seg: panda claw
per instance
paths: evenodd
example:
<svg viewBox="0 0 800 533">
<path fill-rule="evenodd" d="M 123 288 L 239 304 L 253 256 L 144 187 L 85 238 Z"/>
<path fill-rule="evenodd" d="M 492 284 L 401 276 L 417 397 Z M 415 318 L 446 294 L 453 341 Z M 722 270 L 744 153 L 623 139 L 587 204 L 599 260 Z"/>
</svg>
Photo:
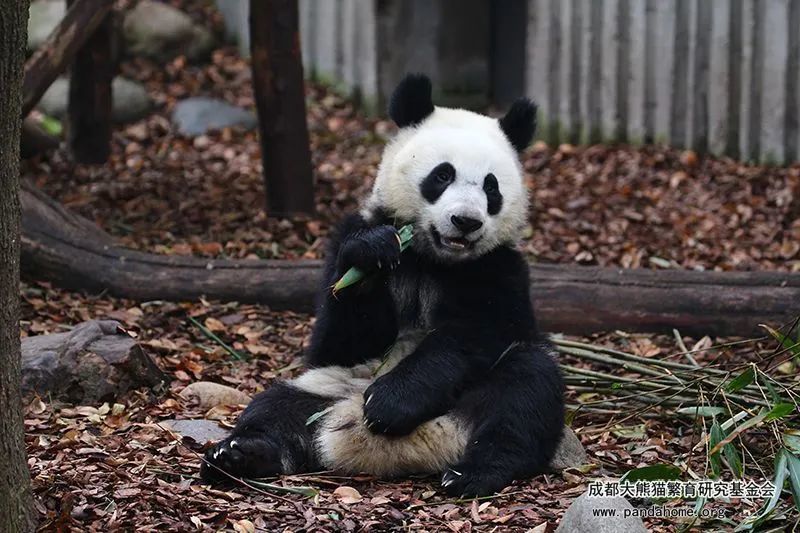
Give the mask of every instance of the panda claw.
<svg viewBox="0 0 800 533">
<path fill-rule="evenodd" d="M 369 404 L 372 399 L 374 395 L 375 394 L 370 394 L 366 400 L 364 405 L 365 407 Z"/>
</svg>

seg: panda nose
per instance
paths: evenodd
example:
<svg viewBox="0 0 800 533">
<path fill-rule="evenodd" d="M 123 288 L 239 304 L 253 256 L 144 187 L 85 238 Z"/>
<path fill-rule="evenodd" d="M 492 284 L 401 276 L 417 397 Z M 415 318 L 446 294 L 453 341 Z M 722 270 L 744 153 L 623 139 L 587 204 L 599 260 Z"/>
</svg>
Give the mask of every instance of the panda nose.
<svg viewBox="0 0 800 533">
<path fill-rule="evenodd" d="M 451 220 L 452 224 L 459 230 L 465 234 L 471 233 L 479 229 L 484 224 L 480 220 L 464 216 L 452 215 Z"/>
</svg>

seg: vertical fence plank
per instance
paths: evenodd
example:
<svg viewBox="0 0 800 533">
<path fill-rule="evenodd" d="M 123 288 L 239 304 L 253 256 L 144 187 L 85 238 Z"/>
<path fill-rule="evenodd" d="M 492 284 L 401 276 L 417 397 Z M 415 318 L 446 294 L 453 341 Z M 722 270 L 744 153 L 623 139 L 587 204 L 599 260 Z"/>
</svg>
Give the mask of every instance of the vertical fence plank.
<svg viewBox="0 0 800 533">
<path fill-rule="evenodd" d="M 714 6 L 711 16 L 710 26 L 708 86 L 707 100 L 708 112 L 708 148 L 712 153 L 721 154 L 725 152 L 728 140 L 729 112 L 729 96 L 732 81 L 729 68 L 729 57 L 731 49 L 731 40 L 729 32 L 730 25 L 731 3 L 726 1 Z"/>
<path fill-rule="evenodd" d="M 712 11 L 712 3 L 705 0 L 696 0 L 693 21 L 693 73 L 690 87 L 692 87 L 691 104 L 691 146 L 700 153 L 708 152 L 709 142 L 709 76 L 711 45 Z"/>
<path fill-rule="evenodd" d="M 691 35 L 690 28 L 691 0 L 676 0 L 674 42 L 674 59 L 672 67 L 673 76 L 671 88 L 670 142 L 682 147 L 686 145 L 687 135 L 688 97 L 690 65 L 690 45 Z"/>
<path fill-rule="evenodd" d="M 789 0 L 767 0 L 762 2 L 763 18 L 762 28 L 763 36 L 763 44 L 761 60 L 763 72 L 759 80 L 761 99 L 760 155 L 761 159 L 771 162 L 779 162 L 784 160 L 784 125 L 786 110 L 786 85 L 788 45 L 787 27 L 785 22 L 789 17 Z M 799 31 L 800 27 L 792 30 Z"/>
<path fill-rule="evenodd" d="M 580 142 L 583 126 L 581 114 L 581 91 L 583 86 L 581 72 L 583 65 L 582 33 L 583 29 L 583 2 L 579 0 L 570 0 L 564 3 L 569 5 L 569 39 L 568 52 L 570 59 L 567 82 L 569 103 L 568 110 L 570 128 L 567 139 L 571 143 L 576 144 Z"/>
<path fill-rule="evenodd" d="M 630 3 L 630 34 L 628 55 L 629 59 L 628 115 L 627 132 L 628 141 L 634 143 L 642 143 L 645 137 L 645 113 L 646 105 L 645 101 L 646 85 L 645 75 L 646 71 L 646 43 L 648 38 L 646 31 L 647 3 L 640 0 L 635 0 Z"/>
<path fill-rule="evenodd" d="M 656 65 L 655 77 L 656 81 L 655 94 L 656 107 L 655 112 L 655 142 L 668 142 L 669 139 L 672 111 L 673 67 L 675 60 L 674 49 L 676 13 L 676 0 L 656 0 L 655 26 L 657 30 L 652 43 L 654 48 L 653 55 Z"/>
<path fill-rule="evenodd" d="M 602 32 L 603 38 L 602 61 L 602 76 L 600 88 L 601 100 L 602 131 L 604 136 L 613 136 L 617 130 L 620 118 L 619 116 L 617 92 L 618 86 L 618 57 L 619 35 L 618 18 L 619 0 L 604 0 L 602 13 L 603 21 Z"/>
<path fill-rule="evenodd" d="M 589 143 L 597 143 L 603 138 L 603 119 L 602 110 L 603 104 L 602 93 L 603 73 L 604 69 L 603 60 L 604 43 L 603 38 L 603 16 L 605 0 L 590 0 L 590 21 L 591 27 L 589 39 L 589 61 L 590 69 L 589 88 L 587 92 L 587 102 L 589 118 Z"/>
<path fill-rule="evenodd" d="M 789 15 L 786 22 L 787 48 L 785 96 L 786 100 L 786 112 L 784 125 L 785 131 L 785 160 L 790 161 L 796 161 L 800 151 L 798 145 L 798 129 L 800 125 L 800 78 L 800 69 L 798 65 L 800 61 L 800 2 L 789 0 Z"/>
<path fill-rule="evenodd" d="M 546 136 L 547 121 L 553 116 L 553 109 L 550 105 L 548 89 L 548 81 L 550 46 L 550 0 L 532 0 L 528 11 L 527 52 L 527 61 L 530 66 L 526 76 L 527 95 L 538 103 L 540 116 L 545 119 L 540 121 L 540 127 L 537 133 L 541 138 Z"/>
</svg>

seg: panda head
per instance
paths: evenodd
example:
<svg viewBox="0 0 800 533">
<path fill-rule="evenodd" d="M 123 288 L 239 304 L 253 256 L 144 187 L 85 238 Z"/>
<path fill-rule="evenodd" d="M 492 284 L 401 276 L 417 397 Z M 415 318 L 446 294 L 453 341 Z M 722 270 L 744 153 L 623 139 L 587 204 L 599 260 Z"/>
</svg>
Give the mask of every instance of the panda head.
<svg viewBox="0 0 800 533">
<path fill-rule="evenodd" d="M 478 257 L 499 246 L 516 242 L 527 220 L 528 200 L 518 153 L 531 143 L 535 128 L 536 106 L 527 99 L 518 99 L 504 117 L 495 119 L 462 109 L 435 107 L 432 102 L 430 81 L 425 75 L 407 75 L 396 88 L 390 103 L 389 114 L 400 129 L 397 135 L 385 148 L 374 187 L 362 213 L 369 219 L 379 211 L 402 222 L 414 224 L 413 248 L 445 261 L 458 261 Z"/>
</svg>

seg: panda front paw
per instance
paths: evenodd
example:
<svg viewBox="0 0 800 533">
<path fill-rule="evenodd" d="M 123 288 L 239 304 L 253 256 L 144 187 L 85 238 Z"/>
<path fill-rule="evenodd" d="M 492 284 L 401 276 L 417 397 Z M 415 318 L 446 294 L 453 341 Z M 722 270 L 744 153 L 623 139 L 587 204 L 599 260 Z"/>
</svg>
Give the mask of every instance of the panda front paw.
<svg viewBox="0 0 800 533">
<path fill-rule="evenodd" d="M 500 491 L 510 484 L 513 480 L 512 476 L 500 473 L 500 471 L 492 469 L 490 465 L 465 462 L 453 466 L 447 469 L 443 475 L 441 483 L 442 487 L 448 495 L 459 497 L 478 497 L 491 495 Z"/>
<path fill-rule="evenodd" d="M 337 264 L 340 275 L 345 273 L 350 267 L 355 267 L 365 272 L 372 272 L 376 270 L 389 270 L 394 268 L 399 264 L 400 256 L 400 242 L 395 227 L 388 225 L 380 225 L 374 227 L 366 228 L 358 231 L 349 236 L 343 243 L 338 254 Z"/>
<path fill-rule="evenodd" d="M 400 436 L 409 434 L 422 423 L 434 417 L 429 415 L 425 406 L 424 397 L 413 393 L 402 386 L 391 372 L 379 378 L 364 391 L 364 423 L 371 432 L 377 434 L 386 434 L 392 436 Z"/>
<path fill-rule="evenodd" d="M 208 483 L 218 483 L 230 481 L 230 477 L 226 473 L 234 477 L 258 478 L 282 474 L 281 450 L 278 445 L 265 435 L 251 435 L 243 436 L 234 434 L 210 448 L 205 453 L 200 472 L 201 478 Z"/>
</svg>

